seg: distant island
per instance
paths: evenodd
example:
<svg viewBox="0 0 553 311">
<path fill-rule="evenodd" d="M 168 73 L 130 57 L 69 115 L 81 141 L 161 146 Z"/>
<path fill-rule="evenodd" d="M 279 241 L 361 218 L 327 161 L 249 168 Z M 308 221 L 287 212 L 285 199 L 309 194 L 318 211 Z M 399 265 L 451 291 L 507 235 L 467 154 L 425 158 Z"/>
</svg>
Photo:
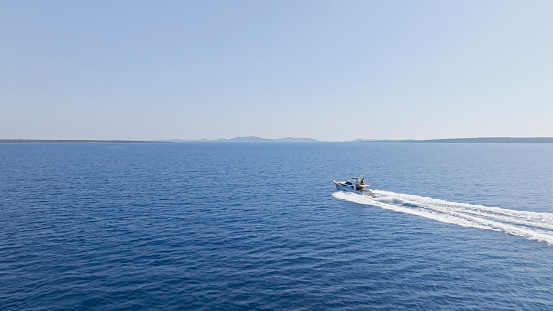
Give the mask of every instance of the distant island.
<svg viewBox="0 0 553 311">
<path fill-rule="evenodd" d="M 481 137 L 477 138 L 460 138 L 442 139 L 420 140 L 356 140 L 356 142 L 391 142 L 414 143 L 553 143 L 553 137 Z"/>
<path fill-rule="evenodd" d="M 303 143 L 308 142 L 319 142 L 318 140 L 309 138 L 296 138 L 290 137 L 275 139 L 270 139 L 251 136 L 245 137 L 237 137 L 230 139 L 223 139 L 209 140 L 205 139 L 195 140 L 184 140 L 180 139 L 158 140 L 145 141 L 133 140 L 52 140 L 30 139 L 0 139 L 0 143 L 114 143 L 119 144 L 126 143 L 124 144 L 141 143 L 174 143 L 197 142 L 246 142 L 250 143 L 253 142 L 257 143 L 261 142 L 265 142 L 269 143 L 274 142 L 299 142 Z"/>
<path fill-rule="evenodd" d="M 318 140 L 310 138 L 298 138 L 290 137 L 274 139 L 270 139 L 253 136 L 247 136 L 243 137 L 242 136 L 229 139 L 223 139 L 209 140 L 205 139 L 195 140 L 181 140 L 177 139 L 169 140 L 171 142 L 230 142 L 238 142 L 242 143 L 246 142 L 250 143 L 254 142 L 257 143 L 262 142 L 266 143 L 277 142 L 299 142 L 303 143 L 308 142 L 319 142 Z"/>
<path fill-rule="evenodd" d="M 128 143 L 168 143 L 168 141 L 143 141 L 121 140 L 51 140 L 29 139 L 0 139 L 0 143 L 113 143 L 117 144 Z"/>
<path fill-rule="evenodd" d="M 148 141 L 128 140 L 51 140 L 29 139 L 0 139 L 0 143 L 102 143 L 125 144 L 154 143 L 187 143 L 192 142 L 221 143 L 276 143 L 280 142 L 289 143 L 304 143 L 323 142 L 318 140 L 310 138 L 299 138 L 289 137 L 274 139 L 263 138 L 254 136 L 242 136 L 229 139 L 220 139 L 210 140 L 206 139 L 192 140 L 173 139 L 165 140 L 152 140 Z M 346 141 L 341 143 L 553 143 L 553 137 L 480 137 L 476 138 L 457 138 L 441 139 L 419 140 L 389 140 L 367 139 L 358 139 L 351 141 Z"/>
<path fill-rule="evenodd" d="M 420 140 L 383 140 L 371 139 L 373 140 L 358 139 L 350 142 L 361 142 L 384 143 L 388 142 L 403 143 L 553 143 L 553 137 L 480 137 L 478 138 L 458 138 L 442 139 Z M 251 136 L 245 137 L 237 137 L 230 139 L 223 139 L 209 140 L 205 139 L 197 140 L 193 142 L 257 142 L 255 143 L 264 142 L 322 142 L 318 140 L 310 138 L 296 138 L 290 137 L 275 139 L 270 139 Z M 171 140 L 171 142 L 191 142 L 193 141 L 179 140 Z"/>
</svg>

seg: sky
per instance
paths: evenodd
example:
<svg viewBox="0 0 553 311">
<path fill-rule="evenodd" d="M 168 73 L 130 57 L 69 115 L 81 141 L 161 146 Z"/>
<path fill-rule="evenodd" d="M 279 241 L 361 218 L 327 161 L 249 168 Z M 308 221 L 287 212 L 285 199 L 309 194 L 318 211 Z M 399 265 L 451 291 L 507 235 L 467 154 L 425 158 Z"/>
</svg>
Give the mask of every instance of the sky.
<svg viewBox="0 0 553 311">
<path fill-rule="evenodd" d="M 225 138 L 256 136 L 267 138 L 306 137 L 327 141 L 342 141 L 358 139 L 420 139 L 474 137 L 552 137 L 553 130 L 553 1 L 420 0 L 362 1 L 343 0 L 201 1 L 36 1 L 0 0 L 0 139 L 121 139 L 125 140 Z"/>
</svg>

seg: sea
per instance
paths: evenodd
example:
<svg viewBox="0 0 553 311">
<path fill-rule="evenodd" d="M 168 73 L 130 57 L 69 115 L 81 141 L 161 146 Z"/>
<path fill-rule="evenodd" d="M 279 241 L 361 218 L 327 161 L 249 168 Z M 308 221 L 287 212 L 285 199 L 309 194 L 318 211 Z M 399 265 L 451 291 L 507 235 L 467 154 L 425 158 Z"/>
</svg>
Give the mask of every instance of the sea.
<svg viewBox="0 0 553 311">
<path fill-rule="evenodd" d="M 295 143 L 49 144 L 42 143 L 0 144 L 0 310 L 553 310 L 553 144 L 433 143 Z M 332 180 L 344 180 L 363 173 L 377 198 L 337 191 Z"/>
</svg>

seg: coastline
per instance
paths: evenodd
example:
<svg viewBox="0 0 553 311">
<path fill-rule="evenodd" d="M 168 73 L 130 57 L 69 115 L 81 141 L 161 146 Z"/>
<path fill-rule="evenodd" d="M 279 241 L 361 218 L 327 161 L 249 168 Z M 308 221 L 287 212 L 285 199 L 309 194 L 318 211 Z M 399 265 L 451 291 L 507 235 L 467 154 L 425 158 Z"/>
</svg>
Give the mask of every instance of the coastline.
<svg viewBox="0 0 553 311">
<path fill-rule="evenodd" d="M 51 140 L 29 139 L 0 139 L 0 143 L 57 143 L 55 144 L 64 143 L 102 143 L 123 144 L 127 144 L 148 143 L 146 144 L 153 143 L 173 143 L 169 141 L 143 141 L 121 140 Z"/>
</svg>

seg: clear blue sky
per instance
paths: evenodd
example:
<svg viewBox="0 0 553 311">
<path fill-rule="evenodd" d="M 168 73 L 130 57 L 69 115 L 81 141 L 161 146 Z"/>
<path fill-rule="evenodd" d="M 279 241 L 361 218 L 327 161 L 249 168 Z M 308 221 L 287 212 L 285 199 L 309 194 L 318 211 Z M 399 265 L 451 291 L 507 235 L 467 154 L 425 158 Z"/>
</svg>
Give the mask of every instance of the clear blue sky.
<svg viewBox="0 0 553 311">
<path fill-rule="evenodd" d="M 0 5 L 0 138 L 73 139 L 210 139 L 252 135 L 269 138 L 308 137 L 324 140 L 383 139 L 419 139 L 494 136 L 553 136 L 553 1 L 483 1 L 320 1 L 55 1 L 2 1 Z"/>
</svg>

